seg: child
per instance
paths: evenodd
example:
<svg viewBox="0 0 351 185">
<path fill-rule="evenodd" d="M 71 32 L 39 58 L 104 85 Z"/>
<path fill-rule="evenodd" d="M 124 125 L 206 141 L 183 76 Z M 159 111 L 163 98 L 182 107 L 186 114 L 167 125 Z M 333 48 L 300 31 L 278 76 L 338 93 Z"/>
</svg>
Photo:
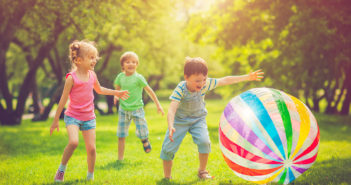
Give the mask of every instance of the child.
<svg viewBox="0 0 351 185">
<path fill-rule="evenodd" d="M 94 168 L 96 156 L 96 150 L 95 141 L 96 137 L 95 133 L 96 123 L 94 111 L 94 105 L 93 101 L 94 97 L 93 92 L 93 88 L 98 94 L 119 96 L 118 97 L 124 99 L 128 98 L 128 91 L 121 91 L 108 89 L 101 86 L 94 71 L 93 71 L 98 59 L 98 52 L 93 42 L 85 41 L 75 41 L 69 45 L 70 54 L 69 57 L 72 64 L 72 71 L 66 75 L 66 79 L 63 92 L 52 124 L 50 130 L 50 136 L 56 128 L 59 132 L 59 117 L 69 97 L 70 101 L 68 108 L 65 112 L 64 121 L 66 123 L 66 127 L 69 139 L 68 143 L 64 151 L 60 165 L 55 176 L 55 182 L 62 182 L 64 179 L 64 175 L 67 163 L 78 144 L 79 134 L 80 129 L 84 138 L 87 154 L 88 169 L 87 180 L 94 180 Z"/>
<path fill-rule="evenodd" d="M 218 79 L 211 78 L 207 78 L 207 74 L 208 70 L 206 62 L 201 58 L 193 58 L 187 57 L 184 68 L 184 75 L 185 81 L 180 82 L 175 89 L 170 97 L 171 101 L 167 117 L 168 123 L 168 127 L 163 144 L 160 157 L 163 159 L 164 177 L 167 179 L 171 179 L 171 172 L 174 156 L 187 132 L 191 134 L 194 142 L 198 145 L 199 158 L 200 164 L 198 171 L 198 177 L 201 179 L 209 179 L 213 178 L 206 170 L 207 161 L 210 151 L 210 141 L 206 121 L 207 111 L 205 107 L 204 97 L 207 92 L 217 87 L 237 83 L 243 81 L 260 81 L 263 77 L 263 73 L 259 70 L 243 76 L 229 76 Z"/>
<path fill-rule="evenodd" d="M 122 100 L 120 103 L 119 114 L 119 118 L 117 131 L 118 141 L 118 160 L 123 160 L 124 156 L 125 144 L 125 139 L 128 135 L 128 129 L 132 119 L 136 125 L 136 134 L 139 139 L 140 137 L 145 152 L 148 153 L 151 151 L 151 145 L 148 139 L 148 135 L 149 133 L 145 116 L 143 108 L 144 104 L 142 100 L 142 95 L 143 89 L 145 90 L 154 102 L 156 104 L 158 112 L 164 115 L 163 109 L 157 98 L 156 94 L 154 92 L 147 83 L 144 77 L 140 74 L 136 72 L 139 62 L 137 54 L 133 52 L 125 52 L 120 59 L 120 63 L 122 71 L 115 79 L 114 83 L 117 90 L 128 90 L 130 94 L 130 98 L 126 100 Z M 114 101 L 115 105 L 119 97 L 115 97 Z"/>
</svg>

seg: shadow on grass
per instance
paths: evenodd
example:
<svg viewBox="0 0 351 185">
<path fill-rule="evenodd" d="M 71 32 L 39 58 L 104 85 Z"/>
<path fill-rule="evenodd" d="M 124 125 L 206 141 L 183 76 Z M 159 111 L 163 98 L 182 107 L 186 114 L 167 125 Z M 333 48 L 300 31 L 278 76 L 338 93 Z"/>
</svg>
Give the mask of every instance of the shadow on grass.
<svg viewBox="0 0 351 185">
<path fill-rule="evenodd" d="M 163 179 L 160 180 L 156 182 L 156 185 L 185 185 L 194 184 L 198 182 L 199 181 L 201 180 L 194 180 L 189 182 L 179 183 L 181 182 L 176 182 L 176 181 L 163 178 Z"/>
<path fill-rule="evenodd" d="M 62 182 L 58 182 L 46 183 L 42 185 L 59 185 L 57 184 L 64 185 L 73 185 L 78 183 L 82 183 L 87 182 L 85 183 L 89 184 L 89 181 L 87 181 L 84 179 L 78 179 L 74 180 L 71 180 Z"/>
<path fill-rule="evenodd" d="M 314 184 L 323 185 L 336 184 L 334 185 L 341 184 L 351 184 L 351 179 L 349 175 L 351 172 L 351 158 L 343 159 L 333 158 L 333 159 L 320 162 L 317 162 L 309 169 L 295 180 L 288 184 L 295 185 L 307 185 Z M 229 181 L 222 181 L 217 184 L 221 185 L 231 185 L 238 184 L 237 182 L 233 182 Z M 271 185 L 279 185 L 275 182 L 272 182 Z M 243 184 L 254 184 L 247 181 L 247 183 L 240 183 Z"/>
<path fill-rule="evenodd" d="M 142 162 L 138 161 L 139 162 L 132 162 L 128 160 L 124 160 L 122 161 L 118 160 L 110 162 L 106 165 L 102 166 L 98 166 L 97 169 L 107 170 L 111 169 L 120 170 L 124 168 L 128 168 L 137 169 L 138 166 L 142 165 Z"/>
<path fill-rule="evenodd" d="M 317 161 L 313 166 L 299 177 L 296 179 L 295 184 L 296 185 L 321 184 L 321 185 L 326 184 L 351 184 L 351 180 L 350 176 L 351 172 L 351 158 L 343 159 L 336 158 L 332 158 L 332 159 L 320 162 Z"/>
</svg>

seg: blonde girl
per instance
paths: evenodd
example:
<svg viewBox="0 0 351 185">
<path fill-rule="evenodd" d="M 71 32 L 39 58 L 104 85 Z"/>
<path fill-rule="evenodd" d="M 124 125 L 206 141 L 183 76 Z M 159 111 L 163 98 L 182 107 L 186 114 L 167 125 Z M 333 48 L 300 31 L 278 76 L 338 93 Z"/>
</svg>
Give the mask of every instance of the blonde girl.
<svg viewBox="0 0 351 185">
<path fill-rule="evenodd" d="M 52 124 L 50 130 L 50 136 L 56 128 L 59 132 L 59 117 L 69 97 L 69 104 L 65 112 L 64 121 L 66 125 L 69 140 L 62 157 L 61 163 L 56 173 L 55 178 L 56 182 L 63 182 L 67 163 L 78 145 L 79 131 L 81 129 L 85 143 L 87 154 L 88 171 L 87 176 L 87 180 L 94 180 L 94 170 L 96 155 L 96 148 L 95 144 L 96 136 L 95 132 L 96 124 L 93 99 L 94 100 L 93 88 L 98 94 L 116 96 L 122 99 L 128 99 L 128 91 L 123 91 L 108 89 L 101 86 L 94 71 L 95 66 L 99 57 L 97 49 L 94 43 L 89 41 L 73 41 L 69 47 L 69 56 L 72 66 L 72 70 L 67 74 L 63 92 Z"/>
</svg>

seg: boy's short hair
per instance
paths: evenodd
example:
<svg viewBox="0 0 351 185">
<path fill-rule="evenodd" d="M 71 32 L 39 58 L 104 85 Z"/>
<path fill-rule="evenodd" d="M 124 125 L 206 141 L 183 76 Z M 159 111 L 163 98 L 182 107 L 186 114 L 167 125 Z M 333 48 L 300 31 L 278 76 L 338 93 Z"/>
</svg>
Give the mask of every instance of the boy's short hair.
<svg viewBox="0 0 351 185">
<path fill-rule="evenodd" d="M 189 77 L 194 74 L 204 74 L 202 75 L 206 76 L 208 72 L 208 68 L 206 63 L 205 60 L 199 57 L 194 58 L 188 57 L 186 57 L 184 68 L 184 76 L 185 74 L 188 78 Z"/>
<path fill-rule="evenodd" d="M 120 58 L 120 64 L 122 68 L 122 70 L 124 70 L 123 67 L 123 65 L 125 61 L 126 60 L 130 58 L 135 58 L 139 64 L 139 59 L 137 54 L 136 53 L 131 51 L 126 51 L 128 52 L 123 53 L 121 57 Z"/>
</svg>

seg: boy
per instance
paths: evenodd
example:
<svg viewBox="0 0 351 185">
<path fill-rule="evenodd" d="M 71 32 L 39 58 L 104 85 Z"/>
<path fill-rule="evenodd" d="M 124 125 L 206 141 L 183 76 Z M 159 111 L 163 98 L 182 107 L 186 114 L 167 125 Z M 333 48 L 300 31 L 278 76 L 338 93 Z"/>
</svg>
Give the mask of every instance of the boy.
<svg viewBox="0 0 351 185">
<path fill-rule="evenodd" d="M 218 79 L 211 78 L 207 78 L 207 74 L 208 70 L 206 62 L 201 58 L 193 58 L 187 57 L 184 67 L 184 77 L 185 81 L 180 82 L 175 89 L 170 97 L 171 101 L 167 117 L 168 125 L 168 129 L 163 143 L 160 157 L 163 159 L 164 176 L 167 180 L 171 178 L 171 172 L 174 156 L 187 132 L 191 134 L 194 142 L 198 145 L 199 158 L 200 164 L 198 171 L 198 177 L 201 179 L 213 179 L 206 170 L 206 166 L 210 150 L 210 141 L 206 121 L 207 111 L 205 107 L 204 96 L 207 92 L 217 87 L 237 83 L 243 81 L 260 81 L 263 77 L 264 73 L 259 70 L 243 76 L 229 76 Z"/>
<path fill-rule="evenodd" d="M 144 150 L 148 154 L 151 150 L 151 145 L 148 139 L 148 135 L 149 133 L 146 120 L 145 115 L 143 108 L 144 104 L 142 100 L 142 93 L 144 88 L 145 90 L 154 102 L 156 104 L 158 112 L 164 115 L 164 112 L 162 107 L 158 100 L 157 96 L 147 83 L 144 77 L 140 74 L 135 71 L 139 63 L 139 59 L 136 53 L 132 52 L 125 52 L 120 59 L 120 63 L 122 68 L 122 72 L 117 76 L 114 82 L 116 90 L 120 90 L 121 89 L 129 91 L 129 95 L 130 97 L 126 100 L 121 100 L 120 104 L 119 115 L 119 119 L 117 132 L 118 140 L 118 160 L 123 160 L 124 156 L 125 144 L 125 137 L 128 136 L 128 129 L 132 119 L 136 125 L 136 134 L 141 140 L 143 144 Z M 114 102 L 115 104 L 118 100 L 118 97 L 115 97 Z"/>
</svg>

